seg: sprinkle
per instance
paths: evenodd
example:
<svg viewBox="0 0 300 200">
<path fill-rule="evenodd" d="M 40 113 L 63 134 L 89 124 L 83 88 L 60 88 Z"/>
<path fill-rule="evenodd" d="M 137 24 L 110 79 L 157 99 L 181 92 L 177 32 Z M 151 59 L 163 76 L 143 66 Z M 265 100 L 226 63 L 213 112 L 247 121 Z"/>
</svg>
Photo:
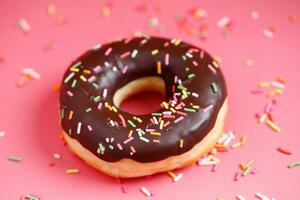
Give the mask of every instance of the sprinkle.
<svg viewBox="0 0 300 200">
<path fill-rule="evenodd" d="M 67 169 L 66 172 L 68 174 L 76 174 L 80 173 L 80 170 L 78 169 L 73 168 L 75 169 Z"/>
<path fill-rule="evenodd" d="M 21 73 L 26 76 L 27 76 L 32 79 L 39 80 L 41 78 L 40 74 L 33 69 L 31 68 L 23 68 Z"/>
<path fill-rule="evenodd" d="M 244 64 L 245 64 L 246 67 L 251 67 L 253 64 L 254 63 L 253 60 L 250 59 L 246 59 Z"/>
<path fill-rule="evenodd" d="M 157 73 L 160 74 L 161 74 L 161 62 L 159 60 L 157 63 Z"/>
<path fill-rule="evenodd" d="M 169 54 L 165 54 L 165 65 L 169 65 L 169 56 L 170 58 Z"/>
<path fill-rule="evenodd" d="M 218 90 L 217 86 L 215 82 L 214 81 L 211 85 L 211 88 L 214 94 L 218 92 Z"/>
<path fill-rule="evenodd" d="M 300 166 L 300 161 L 296 162 L 294 162 L 288 165 L 288 168 L 292 168 L 295 167 Z"/>
<path fill-rule="evenodd" d="M 284 89 L 285 87 L 285 85 L 277 81 L 272 81 L 271 84 L 272 86 L 280 89 Z"/>
<path fill-rule="evenodd" d="M 102 106 L 102 102 L 100 102 L 97 107 L 98 110 L 101 110 Z"/>
<path fill-rule="evenodd" d="M 268 116 L 266 113 L 263 113 L 260 117 L 258 121 L 260 123 L 264 123 Z"/>
<path fill-rule="evenodd" d="M 101 48 L 101 44 L 97 44 L 93 46 L 92 49 L 92 50 L 96 51 L 100 49 Z"/>
<path fill-rule="evenodd" d="M 128 143 L 135 138 L 132 137 L 130 137 L 122 143 L 126 144 Z"/>
<path fill-rule="evenodd" d="M 184 108 L 184 111 L 189 112 L 196 112 L 196 110 L 194 109 L 188 108 Z"/>
<path fill-rule="evenodd" d="M 49 4 L 47 10 L 47 12 L 49 16 L 53 16 L 56 15 L 56 9 L 54 4 Z"/>
<path fill-rule="evenodd" d="M 103 91 L 103 96 L 102 94 L 103 98 L 105 98 L 107 97 L 107 90 L 106 87 Z"/>
<path fill-rule="evenodd" d="M 71 98 L 73 95 L 74 94 L 70 91 L 67 91 L 67 93 Z"/>
<path fill-rule="evenodd" d="M 131 126 L 135 128 L 136 126 L 131 120 L 127 120 L 127 121 Z"/>
<path fill-rule="evenodd" d="M 0 138 L 5 136 L 5 132 L 4 131 L 0 131 Z"/>
<path fill-rule="evenodd" d="M 18 21 L 18 25 L 24 33 L 26 33 L 30 32 L 31 28 L 27 21 L 23 18 L 22 18 Z"/>
<path fill-rule="evenodd" d="M 175 120 L 174 119 L 174 123 L 178 123 L 180 121 L 184 119 L 184 118 L 185 117 L 181 116 Z"/>
<path fill-rule="evenodd" d="M 277 150 L 282 153 L 287 155 L 291 155 L 292 153 L 292 152 L 284 148 L 280 147 L 278 147 Z"/>
<path fill-rule="evenodd" d="M 236 172 L 234 177 L 234 181 L 238 181 L 240 179 L 240 175 L 239 172 Z"/>
<path fill-rule="evenodd" d="M 222 28 L 223 28 L 229 24 L 231 20 L 228 16 L 226 16 L 222 18 L 217 22 L 217 27 Z"/>
<path fill-rule="evenodd" d="M 149 139 L 148 139 L 144 137 L 140 137 L 141 140 L 147 143 L 149 143 Z"/>
<path fill-rule="evenodd" d="M 273 38 L 274 36 L 274 32 L 268 29 L 263 29 L 262 32 L 263 36 L 269 39 Z"/>
<path fill-rule="evenodd" d="M 182 148 L 183 148 L 184 142 L 184 140 L 182 139 L 180 139 L 179 147 Z"/>
<path fill-rule="evenodd" d="M 22 158 L 18 156 L 9 156 L 7 159 L 11 161 L 20 162 L 22 161 Z"/>
<path fill-rule="evenodd" d="M 152 51 L 151 50 L 151 55 L 155 55 L 159 53 L 159 51 L 160 50 L 156 49 Z"/>
<path fill-rule="evenodd" d="M 23 195 L 25 196 L 21 197 L 21 200 L 40 200 L 40 198 L 36 196 L 31 194 L 30 195 L 26 194 L 28 195 Z"/>
<path fill-rule="evenodd" d="M 135 58 L 138 53 L 138 50 L 134 49 L 132 53 L 131 52 L 131 57 L 134 58 Z"/>
<path fill-rule="evenodd" d="M 82 123 L 80 121 L 77 126 L 77 134 L 80 134 L 81 130 Z"/>
<path fill-rule="evenodd" d="M 134 153 L 136 153 L 136 151 L 134 147 L 132 146 L 130 146 L 131 151 L 131 155 Z"/>
<path fill-rule="evenodd" d="M 120 58 L 123 59 L 130 55 L 130 51 L 128 51 L 120 55 Z"/>
<path fill-rule="evenodd" d="M 149 190 L 144 187 L 141 187 L 140 190 L 144 195 L 148 197 L 152 196 L 152 194 Z"/>
<path fill-rule="evenodd" d="M 150 28 L 157 27 L 159 24 L 159 19 L 157 17 L 153 17 L 149 20 L 148 25 Z"/>
<path fill-rule="evenodd" d="M 94 69 L 93 67 L 93 71 L 96 73 L 99 73 L 101 70 L 101 66 L 97 65 Z"/>
<path fill-rule="evenodd" d="M 87 78 L 82 75 L 80 75 L 80 79 L 85 82 L 87 81 Z"/>
<path fill-rule="evenodd" d="M 88 108 L 84 111 L 89 112 L 93 111 L 92 110 L 92 108 Z"/>
<path fill-rule="evenodd" d="M 254 162 L 254 160 L 251 160 L 246 163 L 246 167 L 250 167 Z"/>
<path fill-rule="evenodd" d="M 252 176 L 253 175 L 259 172 L 260 170 L 260 168 L 255 168 L 255 169 L 251 171 Z"/>
<path fill-rule="evenodd" d="M 111 12 L 110 7 L 106 5 L 102 8 L 102 13 L 103 17 L 107 17 L 106 18 L 110 16 Z"/>
<path fill-rule="evenodd" d="M 245 168 L 247 169 L 242 173 L 242 176 L 246 176 L 249 172 L 250 171 L 250 167 Z"/>
<path fill-rule="evenodd" d="M 55 153 L 54 152 L 53 157 L 58 160 L 61 159 L 61 155 L 57 153 Z"/>
<path fill-rule="evenodd" d="M 269 200 L 269 198 L 261 193 L 258 192 L 254 195 L 257 197 L 262 200 Z"/>
<path fill-rule="evenodd" d="M 239 200 L 246 200 L 246 198 L 241 195 L 237 195 L 236 198 Z"/>
<path fill-rule="evenodd" d="M 122 74 L 125 74 L 126 73 L 128 69 L 128 65 L 124 66 L 124 68 L 122 70 Z"/>
<path fill-rule="evenodd" d="M 111 47 L 107 49 L 105 53 L 105 56 L 107 56 L 111 53 L 112 49 L 112 47 Z"/>
<path fill-rule="evenodd" d="M 203 112 L 208 112 L 213 106 L 213 104 L 210 105 L 203 109 Z"/>
<path fill-rule="evenodd" d="M 273 130 L 276 132 L 280 132 L 281 130 L 275 123 L 270 120 L 267 120 L 266 124 Z"/>
<path fill-rule="evenodd" d="M 122 184 L 121 189 L 123 193 L 128 193 L 128 192 L 127 188 L 123 185 Z"/>
</svg>

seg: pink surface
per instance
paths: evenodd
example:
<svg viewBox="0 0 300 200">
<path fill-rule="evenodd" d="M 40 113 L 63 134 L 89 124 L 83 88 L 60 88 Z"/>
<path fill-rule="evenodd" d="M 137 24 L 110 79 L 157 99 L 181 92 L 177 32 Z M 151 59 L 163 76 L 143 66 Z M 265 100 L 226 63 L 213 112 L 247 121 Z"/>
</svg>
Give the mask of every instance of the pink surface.
<svg viewBox="0 0 300 200">
<path fill-rule="evenodd" d="M 299 139 L 299 128 L 298 123 L 300 108 L 298 103 L 300 95 L 299 83 L 300 65 L 299 57 L 300 47 L 300 21 L 290 22 L 287 18 L 293 13 L 299 13 L 300 1 L 256 0 L 244 2 L 235 0 L 217 1 L 208 0 L 202 1 L 182 0 L 174 1 L 149 1 L 145 12 L 137 12 L 134 8 L 142 1 L 114 1 L 110 17 L 104 18 L 101 14 L 101 9 L 104 5 L 104 1 L 67 1 L 1 0 L 0 5 L 0 56 L 5 60 L 0 66 L 0 88 L 1 92 L 0 117 L 0 129 L 6 132 L 5 136 L 0 138 L 0 176 L 1 184 L 0 195 L 1 199 L 16 199 L 25 194 L 35 194 L 44 199 L 147 199 L 138 189 L 143 185 L 155 194 L 151 199 L 183 199 L 189 195 L 189 199 L 215 199 L 219 197 L 233 200 L 238 193 L 249 199 L 256 199 L 253 194 L 260 192 L 276 199 L 300 199 L 300 167 L 286 169 L 289 163 L 300 160 Z M 211 167 L 202 167 L 194 166 L 178 171 L 184 173 L 183 179 L 176 183 L 172 183 L 170 178 L 164 174 L 151 177 L 124 181 L 123 185 L 127 187 L 129 193 L 123 194 L 119 184 L 113 179 L 101 174 L 87 166 L 64 146 L 59 138 L 61 129 L 58 123 L 58 94 L 52 91 L 53 85 L 61 81 L 62 74 L 70 62 L 87 49 L 97 43 L 103 43 L 117 37 L 127 37 L 137 30 L 143 31 L 147 33 L 169 37 L 177 37 L 204 48 L 213 54 L 223 58 L 222 68 L 228 84 L 230 110 L 225 130 L 235 130 L 238 138 L 247 134 L 248 140 L 244 147 L 217 154 L 221 161 L 216 172 L 211 172 Z M 280 133 L 276 133 L 266 126 L 257 124 L 254 114 L 262 111 L 268 100 L 264 94 L 252 95 L 250 91 L 257 88 L 257 83 L 266 80 L 273 80 L 279 76 L 285 77 L 287 85 L 283 95 L 276 98 L 279 106 L 274 113 L 275 122 L 283 129 Z M 188 35 L 176 27 L 175 16 L 195 7 L 204 8 L 208 14 L 205 20 L 209 25 L 207 41 L 203 41 Z M 255 175 L 249 175 L 236 182 L 233 179 L 234 173 L 239 170 L 238 163 L 255 159 L 254 166 L 261 166 L 261 171 Z M 23 67 L 32 67 L 41 74 L 41 80 L 30 82 L 22 88 L 17 88 L 15 84 Z M 221 29 L 216 27 L 216 21 L 225 16 L 229 16 L 233 21 L 233 33 L 224 39 Z M 54 3 L 58 16 L 63 16 L 68 20 L 65 25 L 55 25 L 55 18 L 47 15 L 46 10 L 49 3 Z M 156 15 L 164 29 L 161 34 L 147 28 L 148 20 Z M 33 29 L 27 35 L 14 27 L 21 16 L 25 18 Z M 271 25 L 277 28 L 274 38 L 268 39 L 262 36 L 262 29 Z M 283 155 L 275 149 L 280 146 L 286 147 L 292 151 L 292 155 Z M 19 163 L 8 161 L 7 157 L 13 155 L 21 156 L 24 160 Z M 80 168 L 81 174 L 69 175 L 64 172 L 69 168 Z M 55 45 L 53 49 L 46 52 L 42 49 L 52 40 Z M 251 20 L 250 13 L 255 10 L 260 14 L 259 20 Z M 245 59 L 253 59 L 254 65 L 250 67 L 244 67 Z M 62 155 L 61 161 L 53 158 L 54 152 Z M 155 5 L 161 6 L 160 12 L 155 9 Z M 54 167 L 47 166 L 52 162 L 56 163 Z"/>
</svg>

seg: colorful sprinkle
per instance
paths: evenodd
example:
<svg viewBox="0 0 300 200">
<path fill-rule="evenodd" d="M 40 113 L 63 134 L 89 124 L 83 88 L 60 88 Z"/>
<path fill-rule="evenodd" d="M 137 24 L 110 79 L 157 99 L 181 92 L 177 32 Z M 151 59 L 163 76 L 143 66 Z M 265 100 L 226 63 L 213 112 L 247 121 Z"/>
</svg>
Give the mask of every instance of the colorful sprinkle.
<svg viewBox="0 0 300 200">
<path fill-rule="evenodd" d="M 7 159 L 11 161 L 20 162 L 22 161 L 22 158 L 18 156 L 9 156 Z"/>
<path fill-rule="evenodd" d="M 80 170 L 78 169 L 73 168 L 75 169 L 67 169 L 66 172 L 68 174 L 76 174 L 80 173 Z"/>
</svg>

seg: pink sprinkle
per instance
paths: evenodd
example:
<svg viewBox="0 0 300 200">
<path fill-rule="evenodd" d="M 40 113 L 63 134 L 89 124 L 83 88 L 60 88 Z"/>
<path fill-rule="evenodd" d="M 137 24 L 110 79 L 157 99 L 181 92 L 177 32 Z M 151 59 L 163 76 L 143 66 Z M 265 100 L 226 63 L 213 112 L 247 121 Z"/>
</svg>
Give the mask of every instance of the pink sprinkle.
<svg viewBox="0 0 300 200">
<path fill-rule="evenodd" d="M 165 65 L 169 65 L 169 54 L 166 54 L 165 57 Z"/>
<path fill-rule="evenodd" d="M 210 64 L 208 64 L 208 68 L 214 73 L 216 73 L 216 71 L 214 67 Z"/>
<path fill-rule="evenodd" d="M 148 129 L 148 128 L 144 131 L 149 132 L 154 132 L 156 130 L 154 129 Z"/>
<path fill-rule="evenodd" d="M 168 126 L 170 123 L 170 121 L 166 121 L 168 122 L 164 123 L 164 127 Z"/>
<path fill-rule="evenodd" d="M 99 103 L 97 108 L 100 110 L 101 110 L 102 106 L 102 102 Z"/>
<path fill-rule="evenodd" d="M 204 55 L 204 51 L 202 49 L 200 52 L 200 58 L 203 59 Z"/>
<path fill-rule="evenodd" d="M 89 131 L 92 131 L 93 130 L 91 126 L 89 124 L 87 127 Z"/>
<path fill-rule="evenodd" d="M 198 63 L 195 61 L 192 62 L 194 66 L 198 66 Z"/>
<path fill-rule="evenodd" d="M 122 54 L 121 54 L 120 58 L 122 59 L 128 57 L 130 55 L 130 51 L 128 51 L 126 52 Z"/>
<path fill-rule="evenodd" d="M 112 47 L 111 47 L 107 49 L 105 53 L 105 56 L 107 56 L 111 53 L 112 49 Z"/>
<path fill-rule="evenodd" d="M 169 46 L 169 42 L 165 42 L 164 44 L 164 48 L 165 47 Z"/>
<path fill-rule="evenodd" d="M 122 70 L 122 73 L 125 74 L 127 72 L 128 68 L 127 64 Z"/>
<path fill-rule="evenodd" d="M 131 151 L 132 153 L 136 153 L 136 151 L 134 147 L 132 146 L 130 146 Z"/>
<path fill-rule="evenodd" d="M 141 44 L 145 44 L 147 41 L 147 39 L 143 39 L 141 42 Z"/>
<path fill-rule="evenodd" d="M 118 115 L 121 120 L 123 128 L 124 127 L 126 127 L 126 123 L 124 117 L 120 114 Z"/>
<path fill-rule="evenodd" d="M 100 72 L 101 70 L 101 66 L 97 65 L 94 69 L 93 67 L 93 71 L 96 73 Z"/>
<path fill-rule="evenodd" d="M 117 145 L 117 147 L 121 150 L 123 150 L 123 148 L 119 142 Z"/>
<path fill-rule="evenodd" d="M 266 106 L 265 109 L 265 111 L 268 115 L 271 111 L 273 106 L 273 102 L 269 102 Z"/>
<path fill-rule="evenodd" d="M 180 115 L 186 116 L 187 114 L 183 112 L 179 111 L 175 112 Z"/>
<path fill-rule="evenodd" d="M 129 138 L 122 143 L 126 144 L 128 143 L 135 138 L 131 137 Z"/>
<path fill-rule="evenodd" d="M 160 140 L 155 139 L 154 138 L 153 143 L 160 143 Z"/>
<path fill-rule="evenodd" d="M 122 185 L 121 188 L 123 193 L 128 193 L 128 191 L 126 187 Z"/>
<path fill-rule="evenodd" d="M 214 166 L 213 164 L 212 171 L 212 172 L 216 172 L 217 168 L 217 167 L 216 163 Z"/>
<path fill-rule="evenodd" d="M 212 108 L 213 108 L 213 104 L 210 105 L 203 109 L 203 112 L 206 112 Z"/>
<path fill-rule="evenodd" d="M 96 77 L 95 76 L 91 76 L 88 80 L 89 83 L 91 83 L 95 81 L 96 79 Z"/>
<path fill-rule="evenodd" d="M 184 117 L 182 116 L 180 117 L 175 120 L 174 119 L 174 123 L 178 123 L 180 121 L 184 119 Z"/>
<path fill-rule="evenodd" d="M 74 94 L 70 91 L 67 91 L 67 93 L 71 98 L 73 95 Z"/>
</svg>

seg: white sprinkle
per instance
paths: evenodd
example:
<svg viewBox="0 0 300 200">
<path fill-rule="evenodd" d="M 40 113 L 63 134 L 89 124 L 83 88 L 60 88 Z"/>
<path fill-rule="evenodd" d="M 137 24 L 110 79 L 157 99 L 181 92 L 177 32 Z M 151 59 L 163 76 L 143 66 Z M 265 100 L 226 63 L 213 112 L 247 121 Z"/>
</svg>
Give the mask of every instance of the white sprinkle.
<svg viewBox="0 0 300 200">
<path fill-rule="evenodd" d="M 226 16 L 222 18 L 217 22 L 217 27 L 222 28 L 223 28 L 227 25 L 228 25 L 231 20 L 228 16 Z"/>
<path fill-rule="evenodd" d="M 91 49 L 93 50 L 97 50 L 101 48 L 101 44 L 97 44 Z"/>
<path fill-rule="evenodd" d="M 131 57 L 134 58 L 135 58 L 138 53 L 138 50 L 134 49 L 132 53 L 131 52 Z"/>
<path fill-rule="evenodd" d="M 28 33 L 31 29 L 31 28 L 27 21 L 23 18 L 21 18 L 18 23 L 18 26 L 26 33 Z"/>
<path fill-rule="evenodd" d="M 261 193 L 259 192 L 258 192 L 254 195 L 257 197 L 262 200 L 269 200 L 269 198 Z"/>
<path fill-rule="evenodd" d="M 146 138 L 141 136 L 140 139 L 145 142 L 149 143 L 149 139 Z"/>
<path fill-rule="evenodd" d="M 77 128 L 77 134 L 80 134 L 81 130 L 81 126 L 82 124 L 83 123 L 79 122 Z"/>
<path fill-rule="evenodd" d="M 208 64 L 208 68 L 214 73 L 216 73 L 216 69 L 210 64 Z"/>
<path fill-rule="evenodd" d="M 144 195 L 149 197 L 153 195 L 152 194 L 149 190 L 144 187 L 142 187 L 141 186 L 140 191 L 144 193 Z"/>
<path fill-rule="evenodd" d="M 190 58 L 192 58 L 194 56 L 190 53 L 188 51 L 185 55 Z"/>
<path fill-rule="evenodd" d="M 38 80 L 40 79 L 40 74 L 33 69 L 31 68 L 23 68 L 22 70 L 22 74 L 28 76 L 33 79 Z"/>
<path fill-rule="evenodd" d="M 110 123 L 113 128 L 115 125 L 113 120 L 110 120 Z"/>
<path fill-rule="evenodd" d="M 93 67 L 93 71 L 96 73 L 100 72 L 101 70 L 101 66 L 97 65 L 94 69 Z"/>
<path fill-rule="evenodd" d="M 213 106 L 213 104 L 210 105 L 203 109 L 203 112 L 206 112 L 210 110 Z"/>
<path fill-rule="evenodd" d="M 54 152 L 53 157 L 58 160 L 61 159 L 61 155 L 57 153 L 55 153 Z"/>
<path fill-rule="evenodd" d="M 241 195 L 237 195 L 236 198 L 239 200 L 246 200 L 246 198 Z"/>
<path fill-rule="evenodd" d="M 177 175 L 176 176 L 173 180 L 174 182 L 178 182 L 183 176 L 183 173 L 180 173 Z"/>
<path fill-rule="evenodd" d="M 251 13 L 251 17 L 253 20 L 257 20 L 259 17 L 259 13 L 256 11 L 252 11 Z"/>
<path fill-rule="evenodd" d="M 220 144 L 221 144 L 226 141 L 226 140 L 229 136 L 229 134 L 223 134 L 220 139 L 219 139 L 217 143 Z"/>
<path fill-rule="evenodd" d="M 169 65 L 169 54 L 166 54 L 165 57 L 165 65 Z"/>
<path fill-rule="evenodd" d="M 70 73 L 64 81 L 64 83 L 66 83 L 76 74 L 73 72 L 71 73 Z"/>
<path fill-rule="evenodd" d="M 159 24 L 159 19 L 156 17 L 152 17 L 149 22 L 150 27 L 157 27 Z"/>
<path fill-rule="evenodd" d="M 263 29 L 262 32 L 262 33 L 266 38 L 270 39 L 274 37 L 274 33 L 271 31 L 267 29 Z"/>
<path fill-rule="evenodd" d="M 199 94 L 198 94 L 194 92 L 193 91 L 192 96 L 193 96 L 197 98 L 199 97 Z"/>
<path fill-rule="evenodd" d="M 277 81 L 272 81 L 271 84 L 273 87 L 276 87 L 280 89 L 284 89 L 285 87 L 285 85 Z"/>
<path fill-rule="evenodd" d="M 106 98 L 107 96 L 107 91 L 106 87 L 103 91 L 103 97 Z"/>
<path fill-rule="evenodd" d="M 219 162 L 210 159 L 207 157 L 205 158 L 204 158 L 198 161 L 198 165 L 200 166 L 204 166 L 215 165 Z"/>
<path fill-rule="evenodd" d="M 5 132 L 4 131 L 0 131 L 0 138 L 5 136 Z"/>
<path fill-rule="evenodd" d="M 92 131 L 93 130 L 91 126 L 92 125 L 88 125 L 87 127 L 89 131 Z"/>
</svg>

